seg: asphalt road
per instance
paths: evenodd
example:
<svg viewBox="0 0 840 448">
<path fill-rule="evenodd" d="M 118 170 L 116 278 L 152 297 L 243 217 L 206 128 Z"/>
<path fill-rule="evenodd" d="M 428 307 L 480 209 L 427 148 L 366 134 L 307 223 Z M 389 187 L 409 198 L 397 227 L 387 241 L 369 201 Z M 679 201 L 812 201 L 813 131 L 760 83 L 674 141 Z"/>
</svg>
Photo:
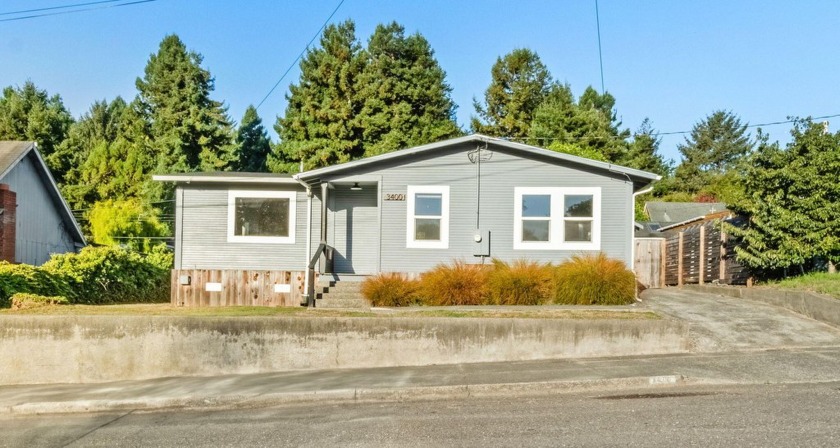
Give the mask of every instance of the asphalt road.
<svg viewBox="0 0 840 448">
<path fill-rule="evenodd" d="M 221 447 L 236 446 L 259 447 L 294 446 L 324 447 L 341 446 L 612 446 L 623 447 L 646 446 L 737 446 L 741 447 L 840 446 L 840 382 L 787 385 L 703 386 L 578 393 L 526 398 L 441 400 L 399 403 L 319 404 L 206 412 L 163 412 L 9 417 L 0 419 L 0 447 Z"/>
</svg>

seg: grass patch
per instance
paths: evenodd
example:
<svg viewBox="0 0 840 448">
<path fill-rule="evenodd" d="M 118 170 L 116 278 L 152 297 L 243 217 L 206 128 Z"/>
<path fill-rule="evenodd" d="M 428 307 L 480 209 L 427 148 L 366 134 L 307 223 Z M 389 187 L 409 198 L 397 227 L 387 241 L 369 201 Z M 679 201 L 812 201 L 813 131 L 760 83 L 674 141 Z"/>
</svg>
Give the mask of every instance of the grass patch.
<svg viewBox="0 0 840 448">
<path fill-rule="evenodd" d="M 554 319 L 610 319 L 631 320 L 660 319 L 658 315 L 652 312 L 601 310 L 534 309 L 506 310 L 493 309 L 481 310 L 464 310 L 424 309 L 420 307 L 411 307 L 384 312 L 319 309 L 309 309 L 302 307 L 247 307 L 243 306 L 231 307 L 178 307 L 165 304 L 136 304 L 132 305 L 69 305 L 16 310 L 6 309 L 0 310 L 0 315 L 49 315 L 78 316 L 97 315 L 120 316 L 178 316 L 201 317 L 304 317 L 350 317 L 359 318 L 382 317 L 405 318 L 428 317 L 455 318 L 531 318 Z"/>
<path fill-rule="evenodd" d="M 802 276 L 789 278 L 784 280 L 768 283 L 767 286 L 789 289 L 804 290 L 829 295 L 834 297 L 840 299 L 840 274 L 817 273 L 813 273 Z"/>
</svg>

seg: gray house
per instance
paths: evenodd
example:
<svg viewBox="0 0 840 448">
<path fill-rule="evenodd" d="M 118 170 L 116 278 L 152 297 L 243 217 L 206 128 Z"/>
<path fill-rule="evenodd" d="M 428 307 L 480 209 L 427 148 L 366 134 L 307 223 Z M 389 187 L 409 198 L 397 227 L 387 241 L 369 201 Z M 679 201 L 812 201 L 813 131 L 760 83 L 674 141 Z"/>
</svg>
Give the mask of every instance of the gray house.
<svg viewBox="0 0 840 448">
<path fill-rule="evenodd" d="M 154 176 L 157 181 L 176 182 L 175 270 L 275 270 L 304 272 L 308 266 L 339 279 L 382 272 L 421 273 L 440 263 L 458 259 L 477 264 L 490 257 L 510 260 L 523 258 L 548 262 L 561 262 L 574 254 L 599 251 L 632 266 L 634 196 L 660 177 L 655 174 L 480 135 L 472 135 L 292 175 L 240 173 L 193 173 Z"/>
<path fill-rule="evenodd" d="M 74 252 L 85 245 L 84 237 L 67 204 L 64 200 L 48 168 L 33 142 L 0 141 L 0 259 L 10 262 L 39 265 L 47 261 L 52 253 Z"/>
</svg>

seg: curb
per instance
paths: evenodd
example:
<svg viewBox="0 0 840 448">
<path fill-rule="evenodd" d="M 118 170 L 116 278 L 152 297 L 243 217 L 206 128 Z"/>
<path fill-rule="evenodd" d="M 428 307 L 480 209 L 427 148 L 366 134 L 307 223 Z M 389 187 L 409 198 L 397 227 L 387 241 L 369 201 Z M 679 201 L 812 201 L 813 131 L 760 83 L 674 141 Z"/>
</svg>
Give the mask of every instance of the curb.
<svg viewBox="0 0 840 448">
<path fill-rule="evenodd" d="M 77 401 L 26 403 L 8 406 L 0 406 L 0 415 L 12 415 L 17 416 L 47 414 L 82 413 L 121 411 L 184 410 L 245 409 L 290 404 L 317 403 L 419 401 L 442 399 L 461 399 L 486 397 L 531 396 L 623 388 L 663 387 L 699 383 L 679 375 L 564 381 L 553 381 L 526 383 L 511 383 L 395 388 L 367 388 L 251 395 L 227 395 L 215 397 L 191 397 L 112 400 L 81 400 Z"/>
</svg>

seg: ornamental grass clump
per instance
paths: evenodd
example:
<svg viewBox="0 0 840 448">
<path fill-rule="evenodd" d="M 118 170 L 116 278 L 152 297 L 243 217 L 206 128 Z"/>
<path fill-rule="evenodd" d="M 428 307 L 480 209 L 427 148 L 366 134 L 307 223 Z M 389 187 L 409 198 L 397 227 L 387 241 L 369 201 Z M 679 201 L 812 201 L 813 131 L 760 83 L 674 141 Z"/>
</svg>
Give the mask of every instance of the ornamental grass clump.
<svg viewBox="0 0 840 448">
<path fill-rule="evenodd" d="M 481 305 L 486 304 L 488 271 L 485 267 L 477 265 L 471 265 L 459 260 L 449 265 L 440 264 L 430 271 L 423 274 L 420 281 L 419 297 L 424 305 L 435 306 L 470 305 Z"/>
<path fill-rule="evenodd" d="M 68 305 L 69 303 L 67 298 L 60 296 L 45 296 L 27 293 L 17 293 L 10 297 L 11 310 L 22 310 L 60 305 Z"/>
<path fill-rule="evenodd" d="M 635 275 L 620 261 L 608 258 L 602 252 L 595 255 L 575 255 L 570 260 L 563 263 L 555 269 L 555 281 L 554 302 L 558 304 L 601 305 L 621 305 L 633 303 L 635 299 Z"/>
<path fill-rule="evenodd" d="M 494 258 L 492 268 L 488 274 L 487 283 L 488 302 L 498 305 L 538 305 L 550 302 L 553 288 L 553 267 L 549 264 L 544 264 L 534 261 L 519 259 L 509 263 Z"/>
<path fill-rule="evenodd" d="M 404 275 L 399 273 L 382 273 L 365 279 L 361 286 L 362 295 L 376 307 L 398 307 L 414 305 L 418 303 L 418 298 L 417 294 L 419 287 L 419 281 L 411 279 Z"/>
</svg>

